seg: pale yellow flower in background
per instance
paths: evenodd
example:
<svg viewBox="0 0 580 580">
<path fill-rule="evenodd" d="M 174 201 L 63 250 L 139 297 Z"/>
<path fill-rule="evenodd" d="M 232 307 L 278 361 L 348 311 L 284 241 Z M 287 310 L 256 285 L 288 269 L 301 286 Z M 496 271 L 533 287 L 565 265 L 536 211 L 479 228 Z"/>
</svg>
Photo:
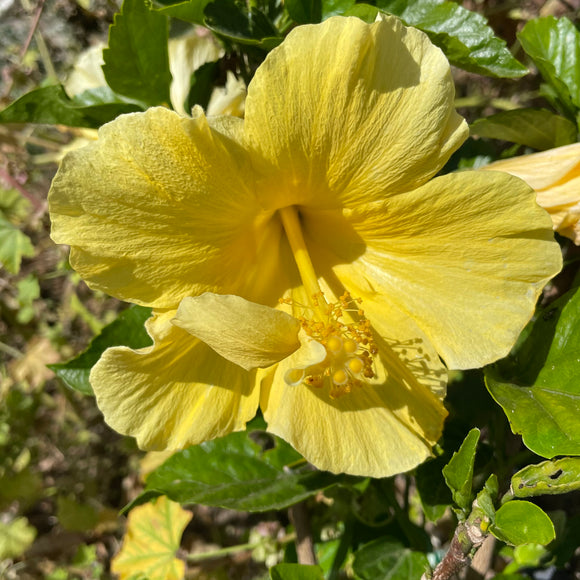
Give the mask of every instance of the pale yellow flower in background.
<svg viewBox="0 0 580 580">
<path fill-rule="evenodd" d="M 224 53 L 223 49 L 206 29 L 194 28 L 192 32 L 169 40 L 168 46 L 170 71 L 172 76 L 170 91 L 171 102 L 175 111 L 183 115 L 189 115 L 190 111 L 186 110 L 185 105 L 190 89 L 192 74 L 204 64 L 218 60 Z M 102 70 L 104 43 L 100 43 L 82 52 L 63 86 L 70 98 L 74 97 L 89 89 L 95 89 L 108 86 Z M 206 110 L 208 115 L 226 115 L 243 116 L 246 90 L 244 82 L 228 71 L 225 87 L 215 87 Z"/>
<path fill-rule="evenodd" d="M 269 431 L 284 438 L 319 469 L 380 477 L 410 470 L 429 456 L 443 429 L 446 371 L 439 356 L 452 368 L 475 368 L 506 355 L 531 315 L 543 286 L 561 267 L 560 247 L 554 242 L 549 215 L 535 204 L 533 191 L 520 180 L 503 173 L 473 171 L 434 177 L 469 133 L 465 121 L 453 110 L 454 92 L 448 61 L 425 35 L 389 16 L 369 25 L 356 18 L 333 17 L 321 24 L 298 27 L 261 64 L 248 88 L 244 118 L 206 116 L 198 107 L 190 119 L 160 107 L 121 117 L 101 128 L 98 142 L 66 156 L 49 194 L 53 240 L 71 245 L 71 263 L 91 287 L 155 310 L 146 327 L 155 344 L 140 351 L 118 346 L 107 350 L 91 373 L 91 383 L 105 419 L 115 430 L 134 436 L 143 449 L 177 449 L 242 429 L 261 407 Z"/>
<path fill-rule="evenodd" d="M 494 162 L 482 168 L 486 170 L 504 171 L 522 179 L 532 187 L 537 193 L 537 203 L 549 212 L 552 219 L 554 230 L 572 240 L 576 245 L 580 245 L 580 142 L 541 152 Z"/>
</svg>

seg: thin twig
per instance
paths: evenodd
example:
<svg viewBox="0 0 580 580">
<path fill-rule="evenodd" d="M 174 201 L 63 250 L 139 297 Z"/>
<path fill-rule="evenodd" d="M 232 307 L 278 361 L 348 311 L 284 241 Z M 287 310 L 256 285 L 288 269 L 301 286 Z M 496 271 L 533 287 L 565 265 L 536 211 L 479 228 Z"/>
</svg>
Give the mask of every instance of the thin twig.
<svg viewBox="0 0 580 580">
<path fill-rule="evenodd" d="M 294 527 L 296 532 L 296 549 L 299 563 L 307 565 L 316 565 L 317 561 L 308 515 L 304 501 L 287 508 L 290 520 Z"/>
<path fill-rule="evenodd" d="M 39 3 L 36 9 L 28 35 L 19 55 L 18 66 L 22 63 L 25 56 L 28 51 L 33 38 L 38 26 L 44 6 L 45 0 L 39 0 Z M 12 89 L 14 82 L 13 75 L 10 75 L 7 83 L 2 95 L 1 94 L 0 100 L 6 99 L 9 95 Z M 17 67 L 11 66 L 12 70 Z"/>
<path fill-rule="evenodd" d="M 14 178 L 7 172 L 4 168 L 0 167 L 0 179 L 4 180 L 11 187 L 15 189 L 33 205 L 36 214 L 40 214 L 44 213 L 45 208 L 45 204 L 43 201 L 39 200 L 30 193 Z"/>
</svg>

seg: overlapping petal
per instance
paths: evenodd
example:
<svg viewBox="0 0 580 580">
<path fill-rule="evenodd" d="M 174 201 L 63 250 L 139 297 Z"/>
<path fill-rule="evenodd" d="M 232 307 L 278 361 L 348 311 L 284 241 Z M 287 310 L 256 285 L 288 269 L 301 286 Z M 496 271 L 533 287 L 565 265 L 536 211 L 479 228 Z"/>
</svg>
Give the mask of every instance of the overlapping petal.
<svg viewBox="0 0 580 580">
<path fill-rule="evenodd" d="M 126 347 L 115 347 L 107 350 L 93 369 L 90 378 L 99 406 L 108 424 L 120 433 L 134 436 L 140 448 L 153 450 L 178 449 L 244 429 L 247 421 L 254 417 L 259 403 L 259 393 L 253 375 L 221 357 L 209 347 L 183 330 L 172 325 L 170 321 L 175 315 L 176 311 L 168 311 L 148 321 L 148 331 L 155 342 L 153 346 L 135 351 Z"/>
<path fill-rule="evenodd" d="M 521 178 L 536 191 L 538 204 L 549 212 L 552 219 L 554 229 L 563 235 L 573 240 L 575 244 L 580 245 L 580 142 L 565 146 L 537 153 L 512 158 L 495 162 L 483 167 L 484 170 L 504 171 Z"/>
<path fill-rule="evenodd" d="M 333 399 L 326 388 L 310 388 L 303 385 L 289 385 L 283 378 L 292 368 L 292 358 L 286 359 L 279 364 L 274 372 L 264 376 L 261 391 L 261 406 L 270 431 L 289 442 L 319 469 L 376 477 L 386 477 L 412 469 L 431 455 L 431 449 L 441 435 L 446 412 L 441 400 L 443 391 L 427 387 L 425 382 L 444 384 L 445 372 L 436 358 L 428 366 L 417 365 L 413 373 L 413 363 L 405 362 L 385 340 L 379 339 L 380 356 L 375 359 L 376 379 L 365 383 L 350 394 Z"/>
<path fill-rule="evenodd" d="M 559 246 L 554 243 L 549 215 L 535 204 L 533 191 L 522 181 L 502 173 L 464 172 L 440 177 L 419 188 L 377 204 L 369 204 L 341 214 L 333 213 L 317 217 L 316 224 L 305 215 L 305 229 L 313 247 L 327 248 L 318 270 L 331 271 L 353 295 L 363 298 L 370 319 L 380 321 L 389 320 L 389 313 L 403 312 L 416 323 L 451 368 L 471 368 L 481 366 L 506 355 L 533 312 L 537 298 L 544 285 L 562 267 Z M 342 240 L 329 234 L 344 222 Z M 351 256 L 340 257 L 347 251 Z"/>
<path fill-rule="evenodd" d="M 356 18 L 332 18 L 320 25 L 299 27 L 292 31 L 282 45 L 270 53 L 250 84 L 246 102 L 245 143 L 258 157 L 255 163 L 262 175 L 259 193 L 265 206 L 275 208 L 293 204 L 320 207 L 350 206 L 375 200 L 417 187 L 435 174 L 468 134 L 467 126 L 453 108 L 454 88 L 447 60 L 421 31 L 403 26 L 395 17 L 386 17 L 370 26 Z"/>
<path fill-rule="evenodd" d="M 200 339 L 223 357 L 247 370 L 271 366 L 294 352 L 299 347 L 298 334 L 300 322 L 284 312 L 245 300 L 239 296 L 205 293 L 197 297 L 186 297 L 181 303 L 172 323 Z"/>
<path fill-rule="evenodd" d="M 101 128 L 98 142 L 67 155 L 54 181 L 49 197 L 53 240 L 72 246 L 71 263 L 89 285 L 122 299 L 158 308 L 176 308 L 182 297 L 209 290 L 224 293 L 245 293 L 249 287 L 257 298 L 262 291 L 268 293 L 282 274 L 275 260 L 281 227 L 262 213 L 253 192 L 253 180 L 246 153 L 235 141 L 243 121 L 236 119 L 218 119 L 214 128 L 199 110 L 194 119 L 184 118 L 160 107 L 142 113 L 122 116 Z M 268 270 L 263 269 L 264 262 L 270 265 Z"/>
</svg>

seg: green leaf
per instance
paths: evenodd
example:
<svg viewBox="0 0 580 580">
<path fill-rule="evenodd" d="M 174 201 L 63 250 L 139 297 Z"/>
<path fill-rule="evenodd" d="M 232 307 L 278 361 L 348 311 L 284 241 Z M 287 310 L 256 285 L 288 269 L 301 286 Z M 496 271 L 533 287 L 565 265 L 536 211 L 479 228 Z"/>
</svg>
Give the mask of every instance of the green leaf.
<svg viewBox="0 0 580 580">
<path fill-rule="evenodd" d="M 439 46 L 452 64 L 465 70 L 488 76 L 504 78 L 517 78 L 527 74 L 527 69 L 512 56 L 503 40 L 495 36 L 484 17 L 468 10 L 454 2 L 442 0 L 416 0 L 408 2 L 399 0 L 378 0 L 377 8 L 400 17 L 406 24 L 424 31 L 435 45 Z"/>
<path fill-rule="evenodd" d="M 58 124 L 76 127 L 94 127 L 93 122 L 89 120 L 67 95 L 61 85 L 56 85 L 36 89 L 26 94 L 21 97 L 0 113 L 0 123 L 35 123 Z"/>
<path fill-rule="evenodd" d="M 40 286 L 37 278 L 35 274 L 30 274 L 18 281 L 16 285 L 18 296 L 18 301 L 19 309 L 17 315 L 17 320 L 24 325 L 31 321 L 35 314 L 33 304 L 40 296 Z"/>
<path fill-rule="evenodd" d="M 351 8 L 344 12 L 344 16 L 354 16 L 368 23 L 374 22 L 378 13 L 380 12 L 378 8 L 374 6 L 368 4 L 362 3 L 358 4 L 358 3 Z"/>
<path fill-rule="evenodd" d="M 284 4 L 291 18 L 298 24 L 319 23 L 322 18 L 322 4 L 321 0 L 286 0 Z"/>
<path fill-rule="evenodd" d="M 139 306 L 132 306 L 122 312 L 116 320 L 104 327 L 100 334 L 92 340 L 87 350 L 68 362 L 48 365 L 62 381 L 70 388 L 88 395 L 94 394 L 89 382 L 90 370 L 98 361 L 102 353 L 109 347 L 123 345 L 136 349 L 151 345 L 151 340 L 144 327 L 144 322 L 151 316 L 151 309 Z"/>
<path fill-rule="evenodd" d="M 425 554 L 408 549 L 392 538 L 384 537 L 375 540 L 365 545 L 355 553 L 353 568 L 357 576 L 364 580 L 419 580 L 423 574 L 430 568 Z"/>
<path fill-rule="evenodd" d="M 20 517 L 8 523 L 0 522 L 0 560 L 15 558 L 21 556 L 32 543 L 36 536 L 36 529 L 28 524 L 28 520 L 24 517 Z"/>
<path fill-rule="evenodd" d="M 473 499 L 472 489 L 473 469 L 476 450 L 479 439 L 480 433 L 479 429 L 473 428 L 468 434 L 458 451 L 454 453 L 450 461 L 443 469 L 443 474 L 448 487 L 451 489 L 454 502 L 463 510 L 469 510 Z"/>
<path fill-rule="evenodd" d="M 452 502 L 452 497 L 449 488 L 448 488 L 442 475 L 442 470 L 445 464 L 445 458 L 439 457 L 419 466 L 415 472 L 415 479 L 417 488 L 424 514 L 429 521 L 435 522 L 443 516 L 447 508 Z"/>
<path fill-rule="evenodd" d="M 324 580 L 323 572 L 320 567 L 314 566 L 286 563 L 282 563 L 270 568 L 270 576 L 271 580 Z"/>
<path fill-rule="evenodd" d="M 511 478 L 511 487 L 516 497 L 528 497 L 547 494 L 551 495 L 566 493 L 580 489 L 580 458 L 567 458 L 552 461 L 546 461 L 536 465 L 530 465 L 522 469 Z"/>
<path fill-rule="evenodd" d="M 564 111 L 574 117 L 580 105 L 580 33 L 569 19 L 563 17 L 558 19 L 551 16 L 529 21 L 518 35 L 518 39 L 526 53 L 531 57 L 543 78 L 553 88 Z"/>
<path fill-rule="evenodd" d="M 219 61 L 204 63 L 198 69 L 193 72 L 190 83 L 190 89 L 185 106 L 185 110 L 190 110 L 196 105 L 206 108 L 208 104 L 215 86 L 215 82 L 220 72 L 220 66 Z"/>
<path fill-rule="evenodd" d="M 323 21 L 335 15 L 341 15 L 348 11 L 354 6 L 355 6 L 356 0 L 322 0 L 322 15 Z"/>
<path fill-rule="evenodd" d="M 507 543 L 515 546 L 532 543 L 546 545 L 555 538 L 555 533 L 553 523 L 545 512 L 536 505 L 526 501 L 515 500 L 507 502 L 497 510 L 495 517 L 495 523 L 490 526 L 489 530 L 495 537 Z"/>
<path fill-rule="evenodd" d="M 143 107 L 139 103 L 129 102 L 122 97 L 113 92 L 109 87 L 100 87 L 87 90 L 80 94 L 75 96 L 73 100 L 75 104 L 79 106 L 79 110 L 89 119 L 94 121 L 96 127 L 111 121 L 121 114 L 143 111 Z"/>
<path fill-rule="evenodd" d="M 539 150 L 545 150 L 573 143 L 576 141 L 577 130 L 575 124 L 563 117 L 544 109 L 533 109 L 529 108 L 503 112 L 484 118 L 478 119 L 469 127 L 472 135 L 502 140 L 520 144 Z"/>
<path fill-rule="evenodd" d="M 580 423 L 578 419 L 580 407 L 580 291 L 576 288 L 557 300 L 540 312 L 524 331 L 523 337 L 506 359 L 486 369 L 486 386 L 493 397 L 502 407 L 508 418 L 513 432 L 521 434 L 525 445 L 537 454 L 550 459 L 558 455 L 580 455 Z"/>
<path fill-rule="evenodd" d="M 15 274 L 19 273 L 22 257 L 33 257 L 35 252 L 30 238 L 0 214 L 0 266 L 4 267 L 10 273 Z"/>
<path fill-rule="evenodd" d="M 498 493 L 498 480 L 496 474 L 491 474 L 485 484 L 483 489 L 477 494 L 477 505 L 484 517 L 484 521 L 491 522 L 495 521 L 495 504 Z"/>
<path fill-rule="evenodd" d="M 108 84 L 113 91 L 150 105 L 170 104 L 170 84 L 172 79 L 169 67 L 168 44 L 168 17 L 148 8 L 144 0 L 124 0 L 120 12 L 115 15 L 114 21 L 109 30 L 108 48 L 103 50 L 103 72 Z"/>
<path fill-rule="evenodd" d="M 57 498 L 57 518 L 60 524 L 65 530 L 72 531 L 87 531 L 91 530 L 98 524 L 99 520 L 97 509 L 93 506 L 89 504 L 81 504 L 71 497 L 65 497 L 61 496 Z"/>
<path fill-rule="evenodd" d="M 206 24 L 211 30 L 233 42 L 248 45 L 255 46 L 264 50 L 270 50 L 282 42 L 282 38 L 275 27 L 264 13 L 253 6 L 249 12 L 243 5 L 237 3 L 233 0 L 215 0 L 205 7 Z"/>
<path fill-rule="evenodd" d="M 159 7 L 154 6 L 152 9 L 165 15 L 198 25 L 205 25 L 205 17 L 204 13 L 205 7 L 213 0 L 190 0 L 183 2 L 158 2 L 164 6 Z"/>
<path fill-rule="evenodd" d="M 0 123 L 29 123 L 60 124 L 75 127 L 95 128 L 121 114 L 143 110 L 139 105 L 123 101 L 108 88 L 103 88 L 86 91 L 73 99 L 69 98 L 61 85 L 54 85 L 33 90 L 21 97 L 0 113 Z"/>
<path fill-rule="evenodd" d="M 305 465 L 301 470 L 290 470 L 282 465 L 250 439 L 247 432 L 241 432 L 191 447 L 175 454 L 148 476 L 145 492 L 125 509 L 129 509 L 157 495 L 166 495 L 173 500 L 183 504 L 194 503 L 247 511 L 263 511 L 285 508 L 342 481 L 342 479 L 325 472 L 313 471 Z M 294 464 L 297 456 L 293 453 L 289 459 Z"/>
</svg>

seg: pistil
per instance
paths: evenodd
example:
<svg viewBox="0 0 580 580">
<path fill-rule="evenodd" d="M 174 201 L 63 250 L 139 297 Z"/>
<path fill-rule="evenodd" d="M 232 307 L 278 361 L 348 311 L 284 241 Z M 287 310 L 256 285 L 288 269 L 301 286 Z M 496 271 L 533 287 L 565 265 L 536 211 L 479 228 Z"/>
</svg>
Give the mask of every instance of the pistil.
<svg viewBox="0 0 580 580">
<path fill-rule="evenodd" d="M 306 316 L 298 316 L 305 333 L 325 347 L 327 355 L 323 362 L 307 368 L 294 368 L 287 371 L 285 378 L 286 383 L 293 386 L 301 383 L 314 388 L 320 388 L 328 384 L 330 398 L 336 398 L 351 392 L 356 387 L 361 387 L 368 380 L 374 377 L 373 358 L 377 353 L 369 321 L 364 317 L 364 313 L 360 307 L 360 299 L 354 300 L 346 291 L 336 303 L 328 303 L 321 289 L 305 243 L 297 210 L 293 207 L 287 207 L 280 210 L 281 219 L 303 284 L 309 299 L 308 310 L 313 313 L 313 320 Z M 292 304 L 292 299 L 283 299 L 282 302 Z M 352 311 L 356 312 L 356 319 L 351 316 Z"/>
<path fill-rule="evenodd" d="M 306 290 L 308 297 L 313 300 L 313 304 L 318 314 L 323 316 L 326 314 L 323 309 L 317 298 L 323 295 L 303 236 L 299 217 L 296 208 L 292 206 L 288 206 L 279 210 L 283 226 L 293 254 L 300 276 Z"/>
</svg>

